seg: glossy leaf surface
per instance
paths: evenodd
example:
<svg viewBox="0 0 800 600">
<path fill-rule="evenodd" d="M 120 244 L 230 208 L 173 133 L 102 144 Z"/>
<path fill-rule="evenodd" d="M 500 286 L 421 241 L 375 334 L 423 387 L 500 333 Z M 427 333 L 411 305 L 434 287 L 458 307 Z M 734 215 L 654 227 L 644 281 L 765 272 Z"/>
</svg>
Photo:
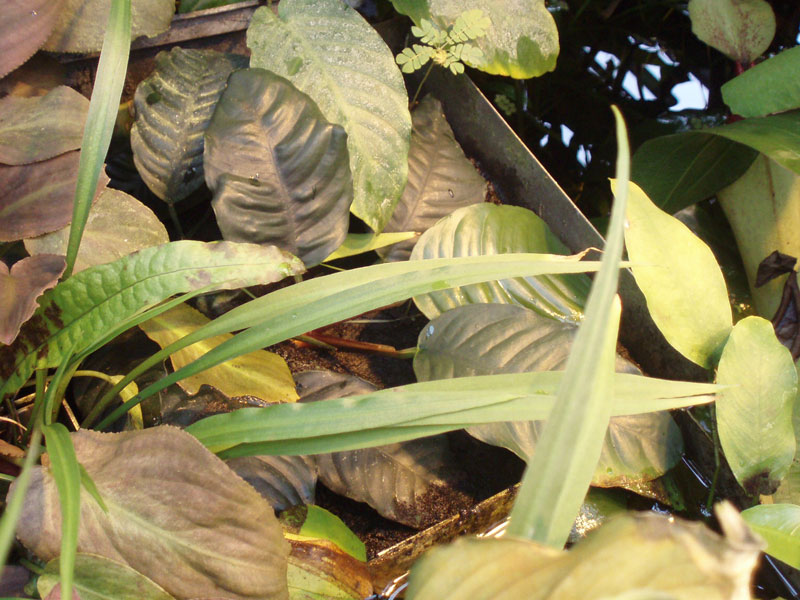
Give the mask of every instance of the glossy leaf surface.
<svg viewBox="0 0 800 600">
<path fill-rule="evenodd" d="M 296 87 L 314 100 L 328 121 L 342 126 L 346 132 L 354 195 L 351 211 L 378 233 L 385 227 L 406 183 L 407 161 L 411 124 L 405 85 L 390 50 L 377 33 L 356 11 L 338 0 L 284 0 L 279 6 L 277 18 L 266 6 L 254 12 L 247 36 L 247 43 L 251 50 L 251 66 L 268 69 L 290 80 Z"/>
<path fill-rule="evenodd" d="M 552 234 L 546 224 L 530 210 L 519 207 L 481 203 L 459 209 L 441 220 L 422 235 L 411 253 L 411 260 L 511 253 L 535 252 L 561 254 L 565 248 Z M 415 304 L 430 319 L 457 306 L 481 303 L 503 303 L 520 305 L 555 319 L 571 322 L 580 322 L 589 282 L 585 277 L 565 278 L 551 276 L 508 280 L 492 281 L 467 287 L 460 287 L 415 297 Z"/>
<path fill-rule="evenodd" d="M 625 240 L 632 271 L 637 284 L 644 294 L 651 317 L 669 343 L 690 360 L 706 368 L 713 367 L 732 326 L 732 314 L 722 273 L 710 249 L 679 221 L 656 207 L 639 187 L 632 182 L 627 212 L 628 226 L 625 230 Z"/>
<path fill-rule="evenodd" d="M 409 168 L 408 181 L 399 202 L 385 230 L 389 232 L 406 231 L 422 232 L 434 225 L 437 221 L 464 206 L 484 202 L 486 195 L 487 183 L 464 154 L 444 116 L 441 104 L 434 96 L 426 96 L 412 114 L 412 132 L 409 153 Z M 417 240 L 410 240 L 383 250 L 378 253 L 388 260 L 406 260 Z"/>
<path fill-rule="evenodd" d="M 176 428 L 158 427 L 136 432 L 105 434 L 83 430 L 71 436 L 78 459 L 95 483 L 108 508 L 106 513 L 82 488 L 81 523 L 78 538 L 78 551 L 99 555 L 125 564 L 147 577 L 177 598 L 222 597 L 234 599 L 287 598 L 285 577 L 288 549 L 271 507 L 248 485 L 189 435 Z M 39 467 L 35 472 L 18 528 L 18 538 L 42 559 L 49 560 L 59 554 L 61 515 L 53 477 L 47 468 Z"/>
<path fill-rule="evenodd" d="M 211 50 L 184 49 L 176 47 L 169 52 L 160 52 L 155 58 L 155 71 L 137 86 L 134 101 L 136 118 L 130 133 L 131 147 L 136 168 L 150 189 L 160 198 L 170 203 L 180 201 L 203 184 L 203 159 L 204 133 L 232 69 L 246 67 L 246 60 L 242 57 L 225 54 Z"/>
<path fill-rule="evenodd" d="M 770 495 L 777 489 L 780 482 L 787 473 L 795 455 L 795 438 L 792 420 L 797 394 L 797 375 L 790 352 L 776 338 L 772 324 L 761 317 L 748 317 L 737 323 L 724 347 L 717 372 L 717 384 L 728 386 L 720 392 L 715 406 L 720 442 L 726 458 L 737 480 L 750 495 Z"/>
<path fill-rule="evenodd" d="M 344 241 L 349 221 L 348 208 L 353 196 L 347 147 L 347 137 L 343 128 L 326 121 L 310 97 L 299 91 L 287 80 L 263 69 L 246 69 L 232 74 L 207 129 L 204 161 L 206 181 L 215 194 L 212 204 L 225 239 L 275 245 L 299 257 L 309 267 L 322 261 Z"/>
<path fill-rule="evenodd" d="M 65 86 L 58 86 L 42 97 L 26 98 L 10 95 L 0 99 L 0 163 L 8 165 L 21 165 L 52 158 L 63 153 L 80 148 L 89 101 L 77 91 Z"/>
<path fill-rule="evenodd" d="M 754 117 L 741 120 L 727 125 L 705 130 L 709 132 L 749 146 L 768 156 L 786 168 L 800 175 L 800 136 L 796 133 L 800 128 L 800 109 L 787 112 L 763 117 Z"/>
<path fill-rule="evenodd" d="M 577 331 L 576 325 L 554 321 L 520 307 L 505 305 L 474 305 L 456 308 L 433 320 L 420 334 L 414 368 L 419 381 L 478 375 L 563 370 Z M 610 486 L 653 479 L 663 474 L 678 461 L 682 452 L 681 436 L 671 417 L 665 413 L 638 414 L 611 418 L 602 454 L 593 479 L 593 485 Z M 517 421 L 474 426 L 466 431 L 485 442 L 507 448 L 528 462 L 532 457 L 544 422 Z M 618 357 L 616 363 L 618 372 L 640 373 L 633 364 Z"/>
<path fill-rule="evenodd" d="M 84 232 L 73 272 L 79 272 L 91 266 L 112 262 L 138 250 L 167 243 L 169 238 L 165 227 L 152 211 L 145 205 L 124 192 L 106 187 L 98 196 L 92 205 Z M 69 235 L 69 227 L 48 234 L 24 240 L 26 250 L 32 255 L 45 253 L 58 254 L 65 254 Z"/>
<path fill-rule="evenodd" d="M 47 366 L 56 366 L 72 352 L 80 352 L 138 312 L 175 294 L 204 288 L 229 289 L 279 280 L 288 275 L 301 272 L 303 268 L 297 259 L 274 248 L 224 242 L 206 244 L 193 241 L 182 241 L 146 249 L 108 264 L 95 266 L 75 275 L 47 293 L 34 317 L 26 323 L 13 345 L 0 347 L 1 376 L 0 395 L 15 392 L 31 375 L 40 352 L 47 351 Z"/>
<path fill-rule="evenodd" d="M 669 214 L 673 214 L 684 208 L 711 196 L 721 189 L 737 180 L 749 167 L 758 154 L 755 150 L 722 137 L 701 131 L 690 131 L 648 140 L 639 147 L 632 159 L 632 172 L 631 177 L 657 206 Z"/>
</svg>

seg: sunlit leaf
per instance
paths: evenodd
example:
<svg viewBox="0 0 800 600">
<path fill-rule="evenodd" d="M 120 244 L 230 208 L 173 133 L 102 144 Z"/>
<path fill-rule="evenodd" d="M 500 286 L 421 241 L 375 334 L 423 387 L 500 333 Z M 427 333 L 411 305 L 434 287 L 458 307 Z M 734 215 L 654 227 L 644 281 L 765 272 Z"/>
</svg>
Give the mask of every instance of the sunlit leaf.
<svg viewBox="0 0 800 600">
<path fill-rule="evenodd" d="M 106 513 L 83 489 L 78 547 L 80 552 L 95 554 L 126 564 L 178 598 L 212 597 L 217 596 L 235 599 L 286 598 L 286 560 L 288 549 L 271 507 L 248 485 L 189 435 L 176 428 L 158 427 L 142 431 L 106 434 L 83 430 L 71 435 L 78 459 L 94 481 L 108 508 Z M 54 482 L 50 470 L 40 466 L 35 472 L 18 528 L 18 538 L 41 559 L 50 560 L 59 554 L 61 514 Z"/>
<path fill-rule="evenodd" d="M 723 53 L 731 59 L 747 65 L 752 62 L 767 50 L 775 34 L 776 26 L 775 16 L 769 4 L 764 0 L 690 0 L 688 7 L 692 26 L 692 32 L 702 41 Z"/>
<path fill-rule="evenodd" d="M 673 214 L 686 207 L 709 197 L 741 176 L 757 157 L 757 152 L 741 144 L 703 131 L 691 131 L 651 139 L 642 144 L 633 156 L 631 177 L 657 206 L 669 214 Z"/>
<path fill-rule="evenodd" d="M 785 50 L 745 71 L 721 87 L 723 98 L 734 113 L 745 117 L 763 116 L 769 114 L 800 108 L 800 82 L 795 75 L 800 67 L 800 46 Z"/>
<path fill-rule="evenodd" d="M 169 52 L 160 52 L 155 59 L 155 71 L 137 86 L 134 101 L 136 118 L 130 134 L 134 163 L 143 180 L 158 197 L 170 203 L 180 201 L 203 184 L 203 157 L 204 133 L 232 69 L 245 67 L 247 62 L 243 57 L 207 50 L 184 49 L 176 47 Z"/>
<path fill-rule="evenodd" d="M 10 270 L 4 262 L 0 260 L 0 343 L 9 345 L 14 341 L 23 323 L 34 314 L 37 307 L 37 298 L 46 290 L 55 286 L 65 267 L 64 257 L 47 253 L 38 256 L 24 258 L 13 264 Z"/>
<path fill-rule="evenodd" d="M 43 47 L 48 51 L 76 53 L 101 51 L 111 3 L 104 0 L 63 0 L 64 7 L 59 14 L 53 33 Z M 152 37 L 168 30 L 175 9 L 174 0 L 131 0 L 132 28 L 131 40 L 144 36 Z"/>
<path fill-rule="evenodd" d="M 797 569 L 800 569 L 800 506 L 791 504 L 756 505 L 742 512 L 742 516 L 749 526 L 767 542 L 766 552 Z"/>
<path fill-rule="evenodd" d="M 4 0 L 0 5 L 0 78 L 4 76 L 21 65 L 28 59 L 43 45 L 50 35 L 62 8 L 65 0 Z"/>
<path fill-rule="evenodd" d="M 636 184 L 631 183 L 627 215 L 628 225 L 625 229 L 625 241 L 634 278 L 645 297 L 650 315 L 668 342 L 690 360 L 706 368 L 713 367 L 732 326 L 732 314 L 722 273 L 710 249 L 679 221 L 656 207 Z"/>
<path fill-rule="evenodd" d="M 641 512 L 614 518 L 568 552 L 556 550 L 517 538 L 487 539 L 462 539 L 449 546 L 436 549 L 413 566 L 406 596 L 410 600 L 454 600 L 466 598 L 473 600 L 565 600 L 575 598 L 615 598 L 660 599 L 672 597 L 688 600 L 724 600 L 750 597 L 750 579 L 757 562 L 761 545 L 729 504 L 723 522 L 724 538 L 697 522 L 690 522 L 653 513 Z"/>
<path fill-rule="evenodd" d="M 432 96 L 427 96 L 412 113 L 412 133 L 409 154 L 409 171 L 407 184 L 385 231 L 412 231 L 423 232 L 458 208 L 485 201 L 487 183 L 464 154 L 444 116 L 441 103 Z M 378 253 L 388 260 L 404 260 L 408 258 L 416 240 L 410 240 L 382 250 Z"/>
<path fill-rule="evenodd" d="M 795 440 L 792 418 L 797 396 L 797 375 L 791 354 L 776 337 L 771 323 L 760 317 L 747 317 L 735 325 L 723 350 L 717 373 L 717 383 L 728 386 L 720 392 L 715 406 L 720 442 L 726 458 L 737 480 L 750 495 L 772 494 L 788 471 L 795 454 Z"/>
<path fill-rule="evenodd" d="M 792 209 L 800 204 L 800 175 L 785 168 L 761 154 L 741 178 L 717 194 L 720 204 L 733 231 L 745 270 L 756 309 L 761 316 L 771 319 L 780 304 L 785 277 L 774 279 L 761 286 L 755 286 L 759 264 L 775 250 L 794 257 L 800 257 L 800 238 L 796 233 L 800 224 L 800 213 Z"/>
<path fill-rule="evenodd" d="M 438 222 L 421 236 L 410 256 L 412 260 L 437 258 L 531 252 L 561 254 L 567 253 L 564 246 L 553 236 L 544 221 L 528 209 L 512 206 L 481 203 L 460 208 Z M 555 319 L 574 323 L 582 320 L 584 303 L 590 282 L 584 277 L 539 276 L 509 280 L 491 281 L 467 287 L 459 287 L 414 298 L 416 305 L 430 319 L 450 309 L 467 304 L 488 303 L 503 303 L 520 305 Z"/>
<path fill-rule="evenodd" d="M 374 29 L 354 10 L 339 0 L 285 0 L 279 4 L 277 17 L 267 7 L 262 7 L 253 14 L 247 36 L 247 43 L 251 50 L 251 66 L 268 69 L 290 80 L 295 86 L 314 100 L 328 121 L 342 126 L 347 133 L 347 145 L 353 179 L 354 195 L 351 211 L 379 233 L 386 225 L 405 185 L 407 176 L 407 158 L 411 125 L 406 89 L 392 53 Z"/>
<path fill-rule="evenodd" d="M 257 350 L 180 381 L 179 385 L 189 393 L 196 394 L 202 384 L 213 386 L 228 396 L 253 396 L 271 402 L 291 402 L 298 398 L 292 376 L 284 359 L 276 354 L 262 350 Z M 209 323 L 209 319 L 195 309 L 182 304 L 148 321 L 143 322 L 138 326 L 162 348 Z M 172 367 L 177 370 L 208 352 L 208 351 L 231 338 L 233 334 L 224 334 L 194 344 L 171 355 Z"/>
<path fill-rule="evenodd" d="M 726 125 L 705 130 L 704 131 L 725 137 L 736 142 L 747 145 L 766 155 L 786 168 L 800 174 L 800 137 L 797 133 L 800 128 L 800 109 L 787 112 L 763 117 L 754 117 L 734 122 Z"/>
<path fill-rule="evenodd" d="M 52 158 L 63 153 L 80 148 L 89 102 L 83 95 L 69 87 L 58 86 L 42 97 L 26 98 L 10 95 L 0 100 L 0 162 L 9 165 L 21 165 Z"/>
<path fill-rule="evenodd" d="M 147 206 L 122 191 L 106 188 L 99 195 L 92 205 L 73 272 L 78 272 L 95 265 L 109 263 L 141 249 L 166 243 L 170 240 L 163 224 Z M 26 250 L 32 255 L 46 253 L 65 254 L 69 235 L 69 227 L 37 237 L 24 240 Z"/>
<path fill-rule="evenodd" d="M 114 262 L 89 268 L 75 275 L 46 293 L 33 317 L 27 322 L 12 345 L 0 347 L 0 395 L 15 392 L 32 374 L 38 355 L 46 351 L 47 366 L 57 366 L 72 352 L 78 353 L 114 329 L 121 322 L 145 308 L 152 306 L 173 295 L 203 288 L 228 289 L 280 280 L 287 275 L 302 272 L 303 268 L 297 259 L 274 248 L 224 242 L 206 244 L 194 241 L 182 241 L 144 249 Z"/>
<path fill-rule="evenodd" d="M 296 89 L 288 80 L 263 69 L 245 69 L 232 74 L 206 131 L 204 161 L 206 182 L 215 194 L 212 203 L 220 229 L 225 239 L 275 245 L 299 257 L 308 266 L 318 264 L 344 241 L 349 221 L 348 211 L 353 192 L 347 148 L 347 137 L 343 128 L 326 121 L 310 97 Z"/>
</svg>

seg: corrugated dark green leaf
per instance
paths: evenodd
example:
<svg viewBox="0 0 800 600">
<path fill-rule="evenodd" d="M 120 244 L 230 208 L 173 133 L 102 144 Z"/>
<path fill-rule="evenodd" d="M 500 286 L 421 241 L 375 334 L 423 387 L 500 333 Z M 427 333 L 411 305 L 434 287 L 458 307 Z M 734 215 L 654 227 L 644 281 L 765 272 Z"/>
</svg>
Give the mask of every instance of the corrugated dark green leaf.
<svg viewBox="0 0 800 600">
<path fill-rule="evenodd" d="M 226 239 L 276 245 L 300 258 L 309 266 L 320 263 L 344 241 L 349 221 L 348 209 L 353 196 L 345 130 L 325 120 L 311 98 L 298 90 L 287 80 L 264 69 L 249 69 L 233 72 L 207 129 L 204 161 L 206 181 L 215 194 L 212 202 L 220 229 Z"/>
<path fill-rule="evenodd" d="M 180 201 L 203 184 L 203 150 L 204 134 L 218 100 L 233 69 L 247 67 L 246 58 L 208 50 L 184 49 L 177 47 L 168 52 L 160 52 L 155 59 L 156 64 L 154 72 L 138 85 L 134 98 L 136 118 L 130 135 L 134 161 L 141 176 L 150 189 L 160 198 L 170 203 Z"/>
</svg>

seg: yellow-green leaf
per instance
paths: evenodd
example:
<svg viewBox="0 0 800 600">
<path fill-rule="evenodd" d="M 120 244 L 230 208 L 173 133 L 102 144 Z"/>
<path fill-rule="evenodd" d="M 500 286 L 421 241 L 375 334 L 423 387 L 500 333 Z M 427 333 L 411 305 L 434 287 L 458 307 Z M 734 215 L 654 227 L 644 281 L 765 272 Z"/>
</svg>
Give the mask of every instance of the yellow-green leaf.
<svg viewBox="0 0 800 600">
<path fill-rule="evenodd" d="M 240 356 L 203 372 L 183 379 L 179 383 L 187 392 L 195 394 L 204 383 L 213 386 L 229 396 L 255 396 L 264 400 L 276 402 L 293 402 L 298 398 L 290 371 L 282 357 L 260 349 L 248 354 Z M 144 332 L 163 348 L 206 324 L 210 321 L 201 312 L 182 304 L 140 325 Z M 233 334 L 225 334 L 198 342 L 173 354 L 170 359 L 176 371 L 231 338 Z"/>
</svg>

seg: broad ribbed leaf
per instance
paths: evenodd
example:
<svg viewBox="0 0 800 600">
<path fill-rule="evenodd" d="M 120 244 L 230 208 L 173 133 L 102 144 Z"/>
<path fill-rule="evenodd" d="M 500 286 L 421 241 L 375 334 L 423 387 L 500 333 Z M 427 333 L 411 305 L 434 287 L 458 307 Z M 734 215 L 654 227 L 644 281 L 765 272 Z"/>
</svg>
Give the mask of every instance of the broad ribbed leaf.
<svg viewBox="0 0 800 600">
<path fill-rule="evenodd" d="M 388 221 L 405 185 L 407 176 L 407 158 L 411 125 L 407 95 L 401 74 L 389 49 L 374 29 L 354 10 L 339 0 L 282 0 L 277 17 L 265 6 L 254 12 L 247 36 L 247 43 L 251 50 L 251 66 L 265 68 L 285 77 L 314 100 L 328 121 L 341 125 L 347 133 L 347 142 L 354 185 L 354 199 L 350 210 L 376 231 L 381 231 Z"/>
<path fill-rule="evenodd" d="M 760 116 L 800 108 L 800 80 L 796 75 L 800 69 L 800 47 L 794 47 L 783 51 L 769 59 L 747 70 L 723 85 L 721 89 L 724 100 L 735 114 L 745 117 Z"/>
<path fill-rule="evenodd" d="M 90 101 L 74 89 L 64 86 L 58 86 L 44 96 L 31 98 L 26 98 L 10 95 L 0 100 L 0 163 L 11 165 L 21 165 L 48 159 L 63 153 L 80 148 L 82 140 L 84 125 Z"/>
<path fill-rule="evenodd" d="M 577 330 L 577 326 L 552 320 L 517 306 L 494 304 L 464 306 L 451 310 L 435 319 L 421 332 L 414 362 L 415 373 L 419 382 L 477 375 L 563 370 Z M 682 452 L 682 440 L 676 425 L 667 412 L 612 417 L 599 463 L 593 478 L 593 485 L 612 486 L 638 481 L 648 481 L 662 475 L 678 461 Z M 532 458 L 544 421 L 517 421 L 468 427 L 467 432 L 485 442 L 507 448 L 526 461 Z M 623 373 L 640 373 L 634 365 L 618 356 L 617 371 Z"/>
<path fill-rule="evenodd" d="M 232 458 L 225 461 L 229 467 L 259 492 L 276 511 L 285 510 L 293 506 L 310 504 L 314 502 L 317 477 L 313 457 L 297 456 L 268 456 L 251 456 Z"/>
<path fill-rule="evenodd" d="M 50 35 L 63 5 L 63 0 L 4 0 L 0 5 L 0 78 L 4 76 L 21 65 L 37 51 L 45 42 Z"/>
<path fill-rule="evenodd" d="M 134 162 L 143 180 L 158 197 L 169 203 L 180 201 L 202 185 L 204 133 L 220 96 L 233 69 L 247 66 L 246 58 L 208 50 L 183 49 L 175 46 L 170 52 L 160 52 L 155 58 L 156 66 L 152 74 L 137 87 L 134 99 L 136 118 L 130 133 Z"/>
<path fill-rule="evenodd" d="M 723 350 L 717 373 L 717 383 L 728 386 L 720 392 L 715 406 L 720 442 L 726 458 L 737 480 L 750 495 L 773 494 L 791 466 L 796 447 L 792 418 L 797 396 L 797 374 L 790 351 L 776 338 L 772 324 L 761 317 L 746 317 L 734 327 Z"/>
<path fill-rule="evenodd" d="M 53 32 L 44 45 L 44 49 L 53 52 L 83 53 L 100 51 L 103 43 L 111 3 L 106 0 L 63 0 L 63 8 L 60 12 Z M 131 40 L 144 36 L 152 37 L 165 31 L 169 28 L 175 9 L 175 0 L 131 0 Z"/>
<path fill-rule="evenodd" d="M 796 235 L 800 227 L 800 213 L 794 208 L 800 205 L 800 175 L 784 167 L 763 155 L 759 155 L 744 175 L 735 182 L 718 193 L 717 197 L 734 234 L 748 280 L 752 297 L 759 315 L 771 319 L 780 305 L 785 278 L 776 278 L 761 286 L 755 286 L 759 264 L 776 249 L 785 254 L 800 258 L 800 236 Z"/>
<path fill-rule="evenodd" d="M 561 254 L 566 253 L 562 244 L 554 237 L 545 223 L 530 210 L 519 207 L 481 203 L 459 209 L 440 221 L 421 236 L 411 255 L 411 260 L 530 252 Z M 575 277 L 540 276 L 490 282 L 435 292 L 413 298 L 419 309 L 430 319 L 457 306 L 481 303 L 496 303 L 517 304 L 561 321 L 580 322 L 589 283 L 588 277 Z"/>
<path fill-rule="evenodd" d="M 4 261 L 0 261 L 0 343 L 8 345 L 14 341 L 23 323 L 33 315 L 38 305 L 36 299 L 46 290 L 55 286 L 66 265 L 63 255 L 43 254 L 38 256 L 26 257 L 13 264 L 10 270 Z"/>
<path fill-rule="evenodd" d="M 152 211 L 144 204 L 122 191 L 106 188 L 101 192 L 92 205 L 73 271 L 75 273 L 92 266 L 111 262 L 141 249 L 167 243 L 169 238 L 165 227 Z M 32 255 L 46 253 L 65 254 L 69 235 L 69 226 L 57 231 L 37 237 L 24 240 L 26 250 Z"/>
<path fill-rule="evenodd" d="M 384 231 L 389 232 L 415 231 L 422 232 L 434 225 L 437 221 L 464 206 L 484 202 L 487 189 L 487 183 L 464 154 L 443 114 L 441 103 L 432 96 L 427 96 L 412 113 L 412 131 L 408 162 L 409 166 L 408 181 L 398 204 Z M 417 240 L 409 240 L 378 251 L 387 260 L 407 260 Z"/>
<path fill-rule="evenodd" d="M 436 436 L 370 448 L 315 455 L 319 480 L 332 490 L 351 499 L 368 504 L 385 517 L 416 528 L 440 520 L 448 515 L 435 510 L 435 506 L 450 507 L 442 500 L 449 495 L 445 477 L 448 467 L 449 449 L 446 438 Z M 367 382 L 352 376 L 326 371 L 309 371 L 295 375 L 301 394 L 301 403 L 375 392 L 375 387 Z"/>
<path fill-rule="evenodd" d="M 800 506 L 793 504 L 772 504 L 755 506 L 743 511 L 742 516 L 750 528 L 760 535 L 768 544 L 765 552 L 792 566 L 796 569 L 800 569 Z"/>
<path fill-rule="evenodd" d="M 215 194 L 212 202 L 220 229 L 226 239 L 276 245 L 300 258 L 309 266 L 320 263 L 344 241 L 349 221 L 348 207 L 353 195 L 344 129 L 326 121 L 313 101 L 284 78 L 263 69 L 246 69 L 232 74 L 207 129 L 204 160 L 206 181 Z"/>
<path fill-rule="evenodd" d="M 711 250 L 680 221 L 659 209 L 636 184 L 631 183 L 627 214 L 628 226 L 624 229 L 626 246 L 636 282 L 646 299 L 648 309 L 654 321 L 668 342 L 684 356 L 705 368 L 712 368 L 732 327 L 732 316 L 726 287 L 722 273 Z"/>
<path fill-rule="evenodd" d="M 202 385 L 211 385 L 229 397 L 251 396 L 270 402 L 291 402 L 298 399 L 294 381 L 285 360 L 276 354 L 262 349 L 238 357 L 198 374 L 181 380 L 178 385 L 191 394 L 196 394 Z M 186 304 L 180 304 L 174 308 L 138 325 L 149 337 L 163 348 L 209 323 L 209 318 Z M 171 355 L 170 359 L 174 370 L 179 369 L 231 338 L 233 334 L 224 334 L 198 342 Z"/>
<path fill-rule="evenodd" d="M 48 367 L 56 366 L 71 353 L 78 353 L 134 314 L 173 295 L 211 286 L 215 289 L 230 289 L 280 280 L 285 276 L 302 272 L 303 268 L 297 259 L 275 248 L 227 242 L 209 243 L 182 241 L 145 249 L 111 263 L 95 266 L 73 276 L 45 294 L 36 313 L 23 327 L 13 345 L 0 347 L 0 396 L 14 393 L 32 374 L 38 356 L 46 353 Z"/>
<path fill-rule="evenodd" d="M 55 231 L 69 224 L 73 215 L 73 206 L 78 174 L 79 150 L 61 154 L 53 158 L 28 165 L 12 166 L 0 164 L 0 241 L 13 241 Z M 109 179 L 102 175 L 97 187 L 98 191 L 106 185 Z"/>
<path fill-rule="evenodd" d="M 172 427 L 158 427 L 141 431 L 107 434 L 84 430 L 71 434 L 78 460 L 94 482 L 108 509 L 104 511 L 85 489 L 81 490 L 81 512 L 78 546 L 79 552 L 95 554 L 123 563 L 147 577 L 178 599 L 216 596 L 243 600 L 288 598 L 285 579 L 288 549 L 272 509 L 254 490 L 187 433 Z M 50 560 L 59 554 L 61 515 L 55 482 L 49 468 L 40 467 L 35 470 L 17 532 L 24 545 L 44 560 Z"/>
<path fill-rule="evenodd" d="M 123 563 L 111 560 L 97 555 L 81 553 L 76 556 L 74 593 L 73 597 L 82 600 L 107 600 L 111 598 L 118 600 L 175 600 L 173 597 L 149 579 Z M 36 583 L 41 598 L 47 598 L 59 583 L 59 568 L 58 559 L 49 561 Z"/>
<path fill-rule="evenodd" d="M 477 0 L 430 0 L 423 2 L 412 0 L 394 0 L 393 3 L 397 11 L 410 16 L 419 26 L 421 18 L 434 19 L 445 27 L 452 25 L 463 12 L 479 8 L 490 19 L 492 24 L 486 36 L 480 37 L 472 41 L 484 52 L 481 61 L 467 61 L 469 65 L 491 74 L 504 75 L 522 79 L 539 76 L 554 69 L 559 51 L 558 30 L 543 0 L 508 0 L 488 2 Z"/>
<path fill-rule="evenodd" d="M 752 149 L 722 137 L 699 131 L 690 131 L 652 139 L 642 144 L 633 156 L 631 177 L 643 190 L 657 206 L 669 214 L 673 214 L 686 207 L 708 198 L 724 187 L 736 181 L 752 163 L 758 153 Z"/>
<path fill-rule="evenodd" d="M 767 50 L 775 34 L 776 26 L 775 16 L 768 2 L 764 0 L 690 0 L 688 7 L 692 26 L 692 32 L 701 40 L 734 60 L 747 65 L 752 62 Z"/>
<path fill-rule="evenodd" d="M 720 536 L 703 525 L 648 512 L 640 512 L 614 518 L 568 552 L 557 550 L 517 538 L 489 539 L 462 539 L 451 545 L 434 550 L 413 567 L 406 596 L 410 600 L 520 600 L 568 600 L 578 598 L 658 599 L 679 598 L 686 600 L 726 600 L 750 597 L 750 579 L 757 562 L 761 543 L 747 528 L 731 505 L 726 505 L 727 510 L 721 518 L 725 537 Z"/>
</svg>

